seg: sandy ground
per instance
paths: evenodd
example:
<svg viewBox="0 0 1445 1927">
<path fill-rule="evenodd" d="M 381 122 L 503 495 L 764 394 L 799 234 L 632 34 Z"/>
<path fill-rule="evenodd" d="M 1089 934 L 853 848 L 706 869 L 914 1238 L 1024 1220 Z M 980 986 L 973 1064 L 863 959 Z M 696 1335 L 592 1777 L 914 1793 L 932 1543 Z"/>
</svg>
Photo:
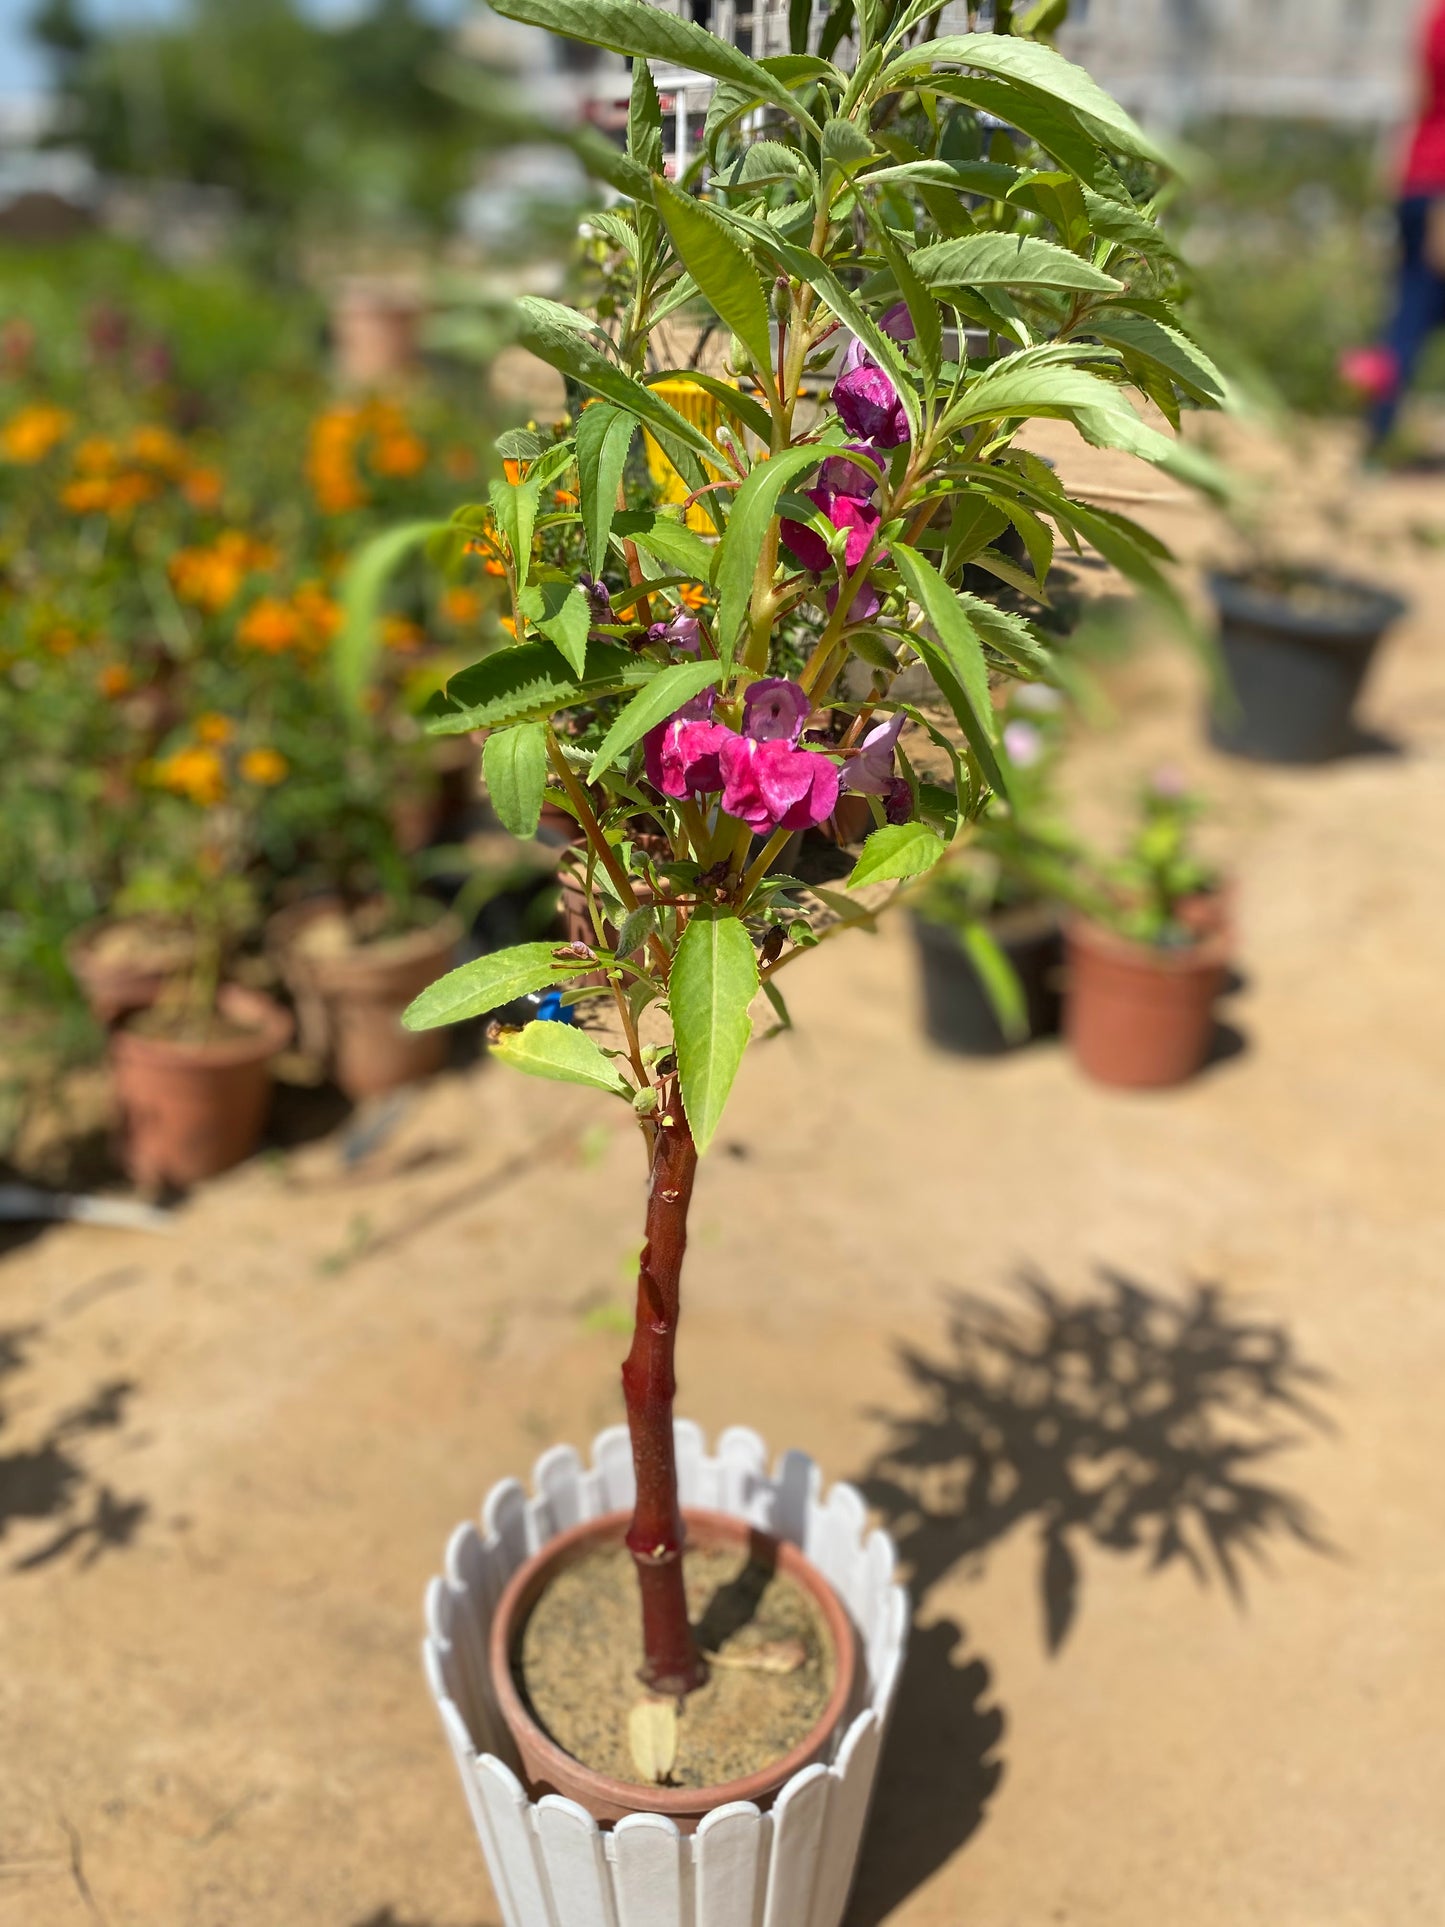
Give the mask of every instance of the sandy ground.
<svg viewBox="0 0 1445 1927">
<path fill-rule="evenodd" d="M 1219 799 L 1213 839 L 1239 872 L 1243 987 L 1227 1010 L 1231 1046 L 1192 1088 L 1125 1098 L 1085 1086 L 1056 1047 L 982 1066 L 939 1056 L 921 1039 L 906 931 L 830 946 L 789 976 L 797 1033 L 754 1052 L 698 1194 L 681 1364 L 683 1407 L 711 1428 L 741 1420 L 860 1479 L 898 1525 L 916 1572 L 921 1621 L 851 1925 L 1034 1927 L 1435 1927 L 1445 1905 L 1445 1398 L 1441 848 L 1445 848 L 1445 482 L 1391 483 L 1353 494 L 1329 438 L 1282 467 L 1269 506 L 1298 545 L 1402 584 L 1416 600 L 1369 693 L 1368 722 L 1398 748 L 1301 774 L 1228 765 L 1200 745 L 1195 668 L 1156 649 L 1113 678 L 1114 720 L 1074 758 L 1072 784 L 1104 816 L 1161 755 L 1183 761 Z M 642 1206 L 639 1147 L 607 1101 L 481 1066 L 436 1082 L 371 1156 L 348 1168 L 336 1138 L 260 1159 L 194 1198 L 169 1238 L 63 1228 L 15 1248 L 0 1267 L 0 1918 L 13 1927 L 495 1927 L 498 1918 L 417 1662 L 421 1593 L 455 1521 L 554 1438 L 581 1440 L 620 1414 L 616 1378 Z M 1149 510 L 1196 557 L 1226 546 L 1210 518 L 1166 503 Z M 1106 486 L 1141 486 L 1137 470 L 1070 455 Z"/>
</svg>

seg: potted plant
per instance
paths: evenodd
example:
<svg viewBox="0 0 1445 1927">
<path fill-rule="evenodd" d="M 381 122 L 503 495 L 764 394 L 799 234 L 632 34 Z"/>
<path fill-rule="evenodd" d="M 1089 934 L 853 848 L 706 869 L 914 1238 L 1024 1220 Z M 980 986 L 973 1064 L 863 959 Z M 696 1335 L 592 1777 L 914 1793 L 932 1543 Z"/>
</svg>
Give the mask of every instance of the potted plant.
<svg viewBox="0 0 1445 1927">
<path fill-rule="evenodd" d="M 1063 940 L 1058 904 L 1059 875 L 1073 864 L 1073 847 L 1050 818 L 1053 770 L 1064 729 L 1063 697 L 1047 684 L 1016 684 L 999 710 L 1001 745 L 1012 772 L 1016 810 L 1007 813 L 991 800 L 982 813 L 973 842 L 959 860 L 940 864 L 922 880 L 911 899 L 912 923 L 919 958 L 926 1032 L 937 1045 L 967 1055 L 994 1055 L 1057 1032 L 1060 1023 Z"/>
<path fill-rule="evenodd" d="M 229 950 L 255 920 L 256 900 L 246 881 L 227 870 L 215 840 L 202 839 L 188 857 L 140 871 L 121 895 L 121 912 L 159 918 L 189 934 L 191 963 L 185 975 L 170 980 L 151 1004 L 121 1021 L 110 1036 L 110 1056 L 120 1114 L 122 1158 L 132 1180 L 148 1188 L 183 1188 L 231 1168 L 254 1151 L 264 1128 L 271 1092 L 270 1060 L 290 1042 L 292 1020 L 276 1002 L 258 991 L 222 981 Z"/>
<path fill-rule="evenodd" d="M 1324 570 L 1260 563 L 1237 572 L 1214 572 L 1209 579 L 1227 685 L 1217 695 L 1210 722 L 1211 741 L 1228 752 L 1261 761 L 1295 764 L 1321 763 L 1347 753 L 1359 741 L 1354 709 L 1380 641 L 1405 612 L 1406 605 L 1390 592 Z"/>
<path fill-rule="evenodd" d="M 1074 916 L 1067 929 L 1068 987 L 1065 1024 L 1070 1045 L 1080 1066 L 1098 1082 L 1128 1088 L 1162 1088 L 1185 1081 L 1205 1064 L 1213 1035 L 1215 1002 L 1224 985 L 1231 944 L 1228 898 L 1214 872 L 1192 851 L 1191 830 L 1200 808 L 1174 771 L 1161 771 L 1141 793 L 1140 822 L 1124 859 L 1106 869 L 1087 898 L 1076 887 L 1076 901 L 1089 901 L 1089 912 Z"/>
<path fill-rule="evenodd" d="M 1010 797 L 990 684 L 1050 674 L 1050 655 L 1029 622 L 956 590 L 963 568 L 992 549 L 993 510 L 1022 533 L 1038 585 L 1058 534 L 1095 543 L 1142 587 L 1168 598 L 1155 541 L 1126 519 L 1089 508 L 1015 438 L 1030 419 L 1054 417 L 1193 480 L 1216 480 L 1211 465 L 1144 422 L 1123 391 L 1131 381 L 1170 407 L 1218 380 L 1174 316 L 1168 251 L 1115 161 L 1152 182 L 1164 156 L 1088 78 L 1043 46 L 1005 33 L 920 40 L 927 7 L 861 9 L 856 65 L 805 49 L 759 64 L 691 22 L 627 0 L 503 0 L 507 15 L 620 50 L 635 59 L 628 151 L 570 136 L 623 198 L 605 220 L 630 293 L 610 331 L 552 300 L 521 299 L 517 338 L 593 397 L 562 444 L 510 442 L 516 469 L 458 524 L 488 530 L 504 568 L 513 638 L 449 681 L 432 720 L 442 733 L 488 730 L 484 769 L 493 806 L 514 834 L 530 835 L 551 797 L 581 826 L 591 938 L 517 946 L 472 962 L 428 988 L 406 1015 L 418 1032 L 487 1013 L 525 994 L 559 991 L 583 1021 L 495 1029 L 491 1052 L 504 1066 L 605 1091 L 635 1116 L 649 1169 L 637 1322 L 622 1381 L 628 1426 L 599 1438 L 590 1467 L 564 1445 L 539 1461 L 533 1497 L 508 1483 L 454 1540 L 431 1600 L 428 1667 L 505 1912 L 514 1923 L 644 1918 L 667 1926 L 748 1919 L 765 1891 L 770 1919 L 835 1927 L 843 1911 L 900 1657 L 905 1615 L 887 1547 L 846 1487 L 825 1500 L 810 1462 L 789 1454 L 771 1475 L 755 1434 L 726 1432 L 714 1450 L 674 1414 L 674 1362 L 689 1201 L 748 1042 L 756 996 L 786 1024 L 780 974 L 818 944 L 859 926 L 968 837 L 989 796 Z M 730 332 L 758 396 L 715 382 L 726 425 L 712 442 L 656 392 L 646 350 L 656 324 L 683 301 L 706 302 Z M 667 180 L 652 57 L 717 77 L 705 199 Z M 843 889 L 809 885 L 773 867 L 792 835 L 831 816 L 840 793 L 865 795 L 873 825 Z M 617 484 L 638 428 L 648 430 L 709 514 L 711 535 L 666 508 L 619 512 Z M 587 544 L 589 582 L 535 576 L 538 506 L 562 481 Z M 978 322 L 1013 351 L 981 362 L 944 356 L 945 330 Z M 845 355 L 822 411 L 799 404 L 803 374 L 845 337 Z M 942 708 L 893 695 L 901 670 L 924 664 Z M 1027 131 L 983 163 L 980 112 Z M 930 743 L 946 780 L 924 780 L 914 758 Z"/>
</svg>

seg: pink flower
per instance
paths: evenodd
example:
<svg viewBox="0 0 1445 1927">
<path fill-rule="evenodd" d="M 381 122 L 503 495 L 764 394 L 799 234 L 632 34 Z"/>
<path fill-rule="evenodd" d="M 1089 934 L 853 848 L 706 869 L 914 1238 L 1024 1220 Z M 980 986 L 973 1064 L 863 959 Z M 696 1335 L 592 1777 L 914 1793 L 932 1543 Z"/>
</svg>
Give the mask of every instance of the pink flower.
<svg viewBox="0 0 1445 1927">
<path fill-rule="evenodd" d="M 1037 765 L 1042 757 L 1044 745 L 1041 733 L 1034 725 L 1023 719 L 1018 719 L 1007 723 L 1002 734 L 1003 745 L 1011 762 L 1019 769 L 1028 769 Z"/>
<path fill-rule="evenodd" d="M 840 785 L 840 769 L 829 759 L 777 738 L 763 741 L 731 734 L 719 753 L 723 776 L 722 807 L 727 814 L 747 824 L 755 833 L 766 834 L 777 828 L 800 831 L 825 820 L 835 809 Z"/>
<path fill-rule="evenodd" d="M 857 754 L 850 758 L 842 777 L 842 788 L 850 792 L 886 796 L 894 779 L 894 752 L 906 718 L 904 712 L 898 710 L 891 717 L 869 729 L 862 739 Z"/>
<path fill-rule="evenodd" d="M 726 726 L 708 720 L 713 692 L 707 692 L 706 698 L 698 698 L 651 731 L 644 738 L 645 767 L 649 781 L 660 792 L 676 799 L 715 792 L 724 786 L 719 757 L 724 743 L 734 735 Z"/>
<path fill-rule="evenodd" d="M 821 486 L 805 491 L 806 496 L 836 528 L 847 530 L 844 555 L 846 568 L 851 572 L 863 558 L 881 522 L 881 512 L 871 502 Z M 817 573 L 828 571 L 834 566 L 826 542 L 815 530 L 785 518 L 780 526 L 783 539 L 803 567 Z"/>
<path fill-rule="evenodd" d="M 856 341 L 850 348 L 832 393 L 841 421 L 851 434 L 867 439 L 885 449 L 899 446 L 909 440 L 909 427 L 906 414 L 893 381 Z"/>
<path fill-rule="evenodd" d="M 887 461 L 883 450 L 868 442 L 851 443 L 840 455 L 829 457 L 823 464 L 819 479 L 823 489 L 839 496 L 850 496 L 861 501 L 870 500 L 878 484 L 871 472 L 848 457 L 856 455 L 865 456 L 881 467 Z"/>
<path fill-rule="evenodd" d="M 811 707 L 811 700 L 799 684 L 783 678 L 765 678 L 752 683 L 744 693 L 744 733 L 755 741 L 784 740 L 796 744 Z"/>
</svg>

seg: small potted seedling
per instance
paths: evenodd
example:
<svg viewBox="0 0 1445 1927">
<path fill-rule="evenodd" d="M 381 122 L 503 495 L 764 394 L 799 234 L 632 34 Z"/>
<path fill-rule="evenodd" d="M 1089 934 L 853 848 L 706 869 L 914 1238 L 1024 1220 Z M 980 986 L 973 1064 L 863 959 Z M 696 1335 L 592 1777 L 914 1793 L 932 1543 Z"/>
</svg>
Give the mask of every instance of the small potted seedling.
<svg viewBox="0 0 1445 1927">
<path fill-rule="evenodd" d="M 429 1608 L 429 1675 L 512 1927 L 609 1920 L 692 1927 L 753 1920 L 836 1927 L 846 1902 L 906 1623 L 887 1544 L 846 1487 L 825 1500 L 812 1464 L 791 1453 L 771 1472 L 760 1439 L 734 1428 L 713 1449 L 674 1413 L 675 1357 L 690 1200 L 752 1033 L 753 1002 L 784 1026 L 783 973 L 821 943 L 860 926 L 968 839 L 990 796 L 1010 804 L 992 685 L 1051 675 L 1051 656 L 1030 622 L 958 588 L 1003 527 L 1019 530 L 1037 589 L 1057 540 L 1093 543 L 1144 589 L 1163 592 L 1158 543 L 1125 518 L 1091 508 L 1015 438 L 1032 419 L 1059 419 L 1195 482 L 1218 480 L 1205 459 L 1140 417 L 1127 385 L 1168 406 L 1217 391 L 1219 379 L 1175 315 L 1169 248 L 1124 177 L 1156 179 L 1161 152 L 1087 77 L 1042 45 L 1007 33 L 924 40 L 927 6 L 858 10 L 856 64 L 834 65 L 845 16 L 813 55 L 797 9 L 795 53 L 760 64 L 683 17 L 627 0 L 501 0 L 501 12 L 634 57 L 627 152 L 587 133 L 568 137 L 621 197 L 604 219 L 626 295 L 603 322 L 537 296 L 517 303 L 516 338 L 590 397 L 562 441 L 509 447 L 517 469 L 457 519 L 500 557 L 514 638 L 451 679 L 434 712 L 440 732 L 488 731 L 485 774 L 493 808 L 513 833 L 530 836 L 551 799 L 579 825 L 578 880 L 588 922 L 571 941 L 518 945 L 462 967 L 421 994 L 406 1020 L 421 1032 L 557 990 L 580 1021 L 495 1028 L 490 1053 L 500 1065 L 604 1092 L 635 1119 L 648 1171 L 636 1325 L 621 1379 L 626 1426 L 602 1434 L 589 1465 L 563 1444 L 540 1460 L 533 1497 L 508 1483 L 454 1540 Z M 711 308 L 752 391 L 698 373 L 724 416 L 714 441 L 657 392 L 655 335 L 684 303 Z M 717 77 L 706 198 L 667 178 L 652 57 Z M 871 825 L 844 887 L 812 886 L 776 867 L 792 837 L 833 817 L 841 794 L 865 797 Z M 644 428 L 687 483 L 686 505 L 620 510 L 618 482 Z M 587 542 L 587 582 L 539 570 L 534 535 L 560 487 Z M 938 699 L 915 706 L 894 685 L 921 663 Z M 800 400 L 806 377 L 838 358 L 822 409 Z M 984 116 L 1030 131 L 982 153 Z M 1011 352 L 959 356 L 971 325 Z M 926 743 L 941 781 L 919 775 Z"/>
<path fill-rule="evenodd" d="M 1101 867 L 1088 897 L 1089 911 L 1075 916 L 1067 929 L 1068 989 L 1065 1024 L 1070 1045 L 1081 1067 L 1098 1082 L 1122 1087 L 1155 1088 L 1177 1085 L 1195 1074 L 1207 1059 L 1214 1032 L 1214 1006 L 1225 982 L 1230 949 L 1228 899 L 1215 872 L 1194 853 L 1191 833 L 1201 807 L 1175 771 L 1161 771 L 1141 793 L 1139 823 L 1124 859 Z"/>
</svg>

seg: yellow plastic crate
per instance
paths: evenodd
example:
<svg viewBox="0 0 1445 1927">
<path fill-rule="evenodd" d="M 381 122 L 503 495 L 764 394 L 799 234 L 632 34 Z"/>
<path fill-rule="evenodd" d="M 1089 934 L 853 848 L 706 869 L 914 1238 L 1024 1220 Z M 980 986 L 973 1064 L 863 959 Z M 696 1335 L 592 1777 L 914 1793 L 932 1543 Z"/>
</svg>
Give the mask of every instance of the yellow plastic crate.
<svg viewBox="0 0 1445 1927">
<path fill-rule="evenodd" d="M 653 384 L 653 391 L 695 426 L 715 444 L 725 411 L 715 396 L 698 384 L 684 379 L 674 379 Z M 662 503 L 681 503 L 692 492 L 653 436 L 644 428 L 645 451 L 650 478 L 659 491 Z M 688 526 L 701 533 L 714 534 L 714 525 L 703 502 L 697 502 L 687 509 L 685 519 Z M 710 481 L 718 479 L 723 471 L 705 462 L 704 467 Z"/>
</svg>

